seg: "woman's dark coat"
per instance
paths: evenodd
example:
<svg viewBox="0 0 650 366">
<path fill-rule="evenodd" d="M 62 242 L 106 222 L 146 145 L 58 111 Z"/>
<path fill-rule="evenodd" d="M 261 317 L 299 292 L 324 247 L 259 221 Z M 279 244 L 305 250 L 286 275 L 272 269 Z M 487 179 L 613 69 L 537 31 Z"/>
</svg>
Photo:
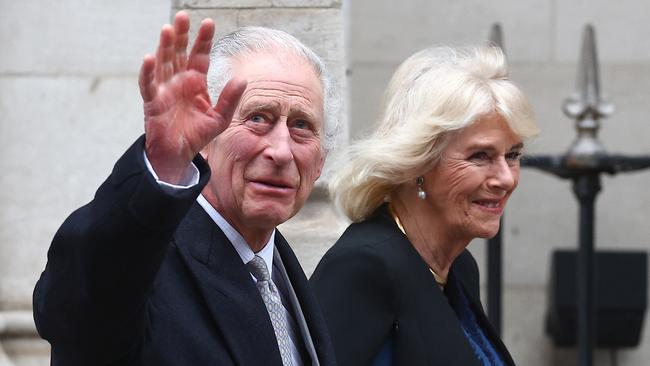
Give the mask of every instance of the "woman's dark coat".
<svg viewBox="0 0 650 366">
<path fill-rule="evenodd" d="M 322 306 L 335 348 L 335 353 L 339 366 L 358 366 L 369 365 L 389 338 L 394 352 L 394 365 L 413 366 L 423 365 L 466 366 L 481 366 L 461 328 L 460 323 L 454 310 L 450 305 L 450 299 L 457 299 L 458 293 L 456 286 L 446 286 L 446 296 L 435 281 L 427 265 L 395 223 L 385 204 L 370 218 L 363 222 L 350 225 L 338 241 L 325 255 L 317 267 L 310 281 Z M 450 271 L 450 284 L 457 280 L 465 293 L 481 327 L 507 365 L 514 365 L 513 360 L 493 328 L 489 323 L 480 302 L 478 269 L 475 261 L 468 251 L 464 251 L 454 262 Z"/>
</svg>

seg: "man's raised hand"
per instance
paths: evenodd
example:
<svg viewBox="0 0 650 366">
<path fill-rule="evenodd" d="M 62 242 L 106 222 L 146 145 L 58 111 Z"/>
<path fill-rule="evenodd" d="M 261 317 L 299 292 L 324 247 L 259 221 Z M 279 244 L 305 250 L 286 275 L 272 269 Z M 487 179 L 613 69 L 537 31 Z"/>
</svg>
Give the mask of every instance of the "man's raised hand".
<svg viewBox="0 0 650 366">
<path fill-rule="evenodd" d="M 206 19 L 201 22 L 195 42 L 188 58 L 186 50 L 188 42 L 189 20 L 188 14 L 182 11 L 176 14 L 173 27 L 169 25 L 162 26 L 158 48 L 155 56 L 145 55 L 139 77 L 139 85 L 144 105 L 146 143 L 145 148 L 147 156 L 159 178 L 167 183 L 179 183 L 195 155 L 219 134 L 228 127 L 246 85 L 246 81 L 233 79 L 224 88 L 215 106 L 211 105 L 210 98 L 207 91 L 206 76 L 209 64 L 209 57 L 215 26 L 212 20 Z"/>
</svg>

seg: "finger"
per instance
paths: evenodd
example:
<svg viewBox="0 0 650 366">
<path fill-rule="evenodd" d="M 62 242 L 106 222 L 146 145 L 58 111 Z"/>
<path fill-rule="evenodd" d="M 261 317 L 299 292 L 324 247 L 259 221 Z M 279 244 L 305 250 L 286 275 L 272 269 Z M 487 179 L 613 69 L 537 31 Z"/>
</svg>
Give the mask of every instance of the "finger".
<svg viewBox="0 0 650 366">
<path fill-rule="evenodd" d="M 209 111 L 211 111 L 211 107 L 208 98 L 207 100 L 205 95 L 196 95 L 193 100 L 193 105 L 199 110 L 209 115 Z"/>
<path fill-rule="evenodd" d="M 215 118 L 218 119 L 220 124 L 224 126 L 228 126 L 232 119 L 236 110 L 242 95 L 246 89 L 247 83 L 244 79 L 238 78 L 233 78 L 226 84 L 221 93 L 216 104 L 213 108 L 213 110 L 216 114 Z"/>
<path fill-rule="evenodd" d="M 203 99 L 203 102 L 194 105 L 203 113 L 208 113 L 212 112 L 212 107 L 210 103 L 210 98 L 207 92 L 206 83 L 206 76 L 195 71 L 191 71 L 186 72 L 183 82 L 182 89 L 182 96 L 184 100 L 196 102 L 198 98 Z"/>
<path fill-rule="evenodd" d="M 173 76 L 174 44 L 174 30 L 171 25 L 166 24 L 161 28 L 159 44 L 156 56 L 156 66 L 155 70 L 156 80 L 160 83 L 166 82 L 168 80 Z"/>
<path fill-rule="evenodd" d="M 174 24 L 175 37 L 175 44 L 174 67 L 176 72 L 183 71 L 186 69 L 187 63 L 187 54 L 188 34 L 190 25 L 189 18 L 186 12 L 181 11 L 176 14 Z"/>
<path fill-rule="evenodd" d="M 149 102 L 155 98 L 157 89 L 156 88 L 154 75 L 155 59 L 152 55 L 148 54 L 144 58 L 142 64 L 139 75 L 139 84 L 140 92 L 144 102 Z"/>
<path fill-rule="evenodd" d="M 201 73 L 206 74 L 208 70 L 209 62 L 209 55 L 215 28 L 214 22 L 210 19 L 204 19 L 201 23 L 199 30 L 188 60 L 188 68 L 195 70 Z"/>
</svg>

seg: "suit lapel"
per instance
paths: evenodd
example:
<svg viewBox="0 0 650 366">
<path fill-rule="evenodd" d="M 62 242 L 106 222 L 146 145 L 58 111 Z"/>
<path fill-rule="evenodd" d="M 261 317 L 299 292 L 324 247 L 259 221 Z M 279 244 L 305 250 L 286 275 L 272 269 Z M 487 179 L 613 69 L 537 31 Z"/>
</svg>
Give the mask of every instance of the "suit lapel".
<svg viewBox="0 0 650 366">
<path fill-rule="evenodd" d="M 303 314 L 306 327 L 307 335 L 303 334 L 305 338 L 307 350 L 313 358 L 313 352 L 315 351 L 317 355 L 317 363 L 312 363 L 315 365 L 332 366 L 336 364 L 333 348 L 322 313 L 315 297 L 309 286 L 307 279 L 294 253 L 282 235 L 276 230 L 275 248 L 280 257 L 288 279 L 287 287 L 292 288 L 298 301 L 300 307 L 299 311 Z M 298 313 L 296 315 L 297 321 L 300 322 Z M 298 325 L 302 328 L 303 325 Z"/>
<path fill-rule="evenodd" d="M 469 287 L 459 275 L 458 280 L 460 283 L 461 287 L 464 291 L 471 307 L 476 317 L 478 323 L 481 328 L 494 347 L 496 348 L 499 354 L 503 357 L 503 361 L 508 365 L 515 366 L 514 360 L 512 358 L 505 345 L 488 319 L 481 304 L 478 294 L 473 291 L 469 291 Z"/>
<path fill-rule="evenodd" d="M 236 363 L 242 365 L 283 365 L 267 310 L 251 277 L 234 248 L 225 235 L 203 209 L 196 202 L 179 227 L 174 239 L 184 261 L 192 274 L 205 301 L 212 318 L 229 348 Z"/>
<path fill-rule="evenodd" d="M 426 264 L 404 236 L 399 245 L 405 249 L 408 264 L 406 268 L 413 281 L 412 288 L 419 289 L 430 289 L 426 291 L 418 290 L 418 297 L 414 300 L 419 316 L 418 324 L 423 344 L 418 348 L 426 350 L 428 364 L 453 365 L 481 366 L 480 361 L 476 357 L 463 332 L 456 314 L 450 304 L 448 299 L 435 281 Z M 397 349 L 409 348 L 398 344 Z"/>
<path fill-rule="evenodd" d="M 480 306 L 473 302 L 469 302 L 475 312 L 477 317 L 478 322 L 488 338 L 496 348 L 500 355 L 504 358 L 503 361 L 508 365 L 515 366 L 515 363 L 500 336 L 498 335 Z"/>
</svg>

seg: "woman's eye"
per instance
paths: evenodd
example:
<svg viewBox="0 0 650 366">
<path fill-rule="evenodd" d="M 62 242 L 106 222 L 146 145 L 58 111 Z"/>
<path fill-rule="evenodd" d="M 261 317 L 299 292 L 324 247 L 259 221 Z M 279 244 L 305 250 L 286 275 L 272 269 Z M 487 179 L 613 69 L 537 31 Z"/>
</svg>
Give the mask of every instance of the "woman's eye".
<svg viewBox="0 0 650 366">
<path fill-rule="evenodd" d="M 506 154 L 506 159 L 509 161 L 519 161 L 521 157 L 521 152 L 517 151 L 515 152 L 513 152 Z"/>
<path fill-rule="evenodd" d="M 480 161 L 484 161 L 489 159 L 489 155 L 485 152 L 476 152 L 469 157 L 470 160 Z"/>
</svg>

